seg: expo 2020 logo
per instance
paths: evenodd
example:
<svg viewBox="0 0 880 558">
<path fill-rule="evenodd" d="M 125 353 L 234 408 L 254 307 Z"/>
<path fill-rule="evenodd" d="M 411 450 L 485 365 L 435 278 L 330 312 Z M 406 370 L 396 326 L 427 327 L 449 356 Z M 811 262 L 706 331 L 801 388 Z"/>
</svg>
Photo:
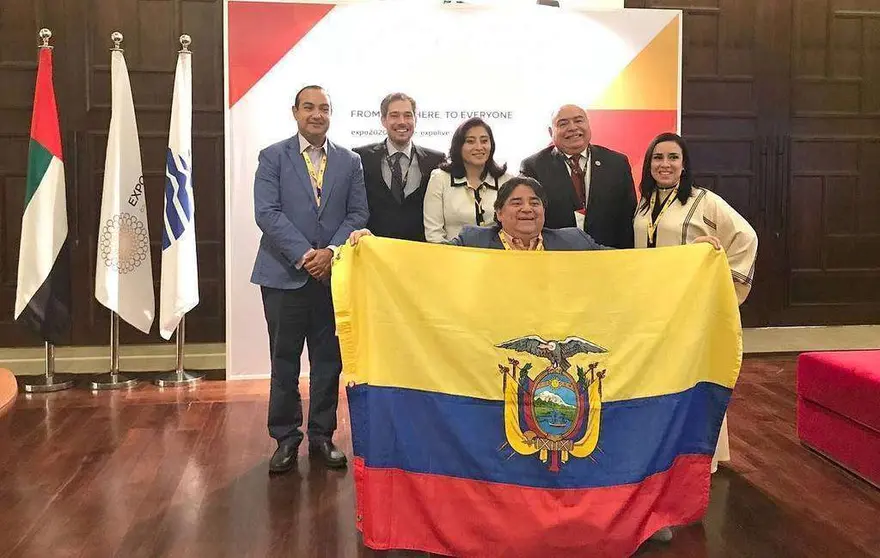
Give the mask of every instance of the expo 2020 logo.
<svg viewBox="0 0 880 558">
<path fill-rule="evenodd" d="M 127 213 L 122 213 L 109 218 L 102 228 L 100 236 L 100 254 L 105 266 L 116 269 L 123 274 L 129 273 L 137 269 L 142 263 L 148 259 L 149 249 L 148 232 L 144 223 L 135 216 Z"/>
</svg>

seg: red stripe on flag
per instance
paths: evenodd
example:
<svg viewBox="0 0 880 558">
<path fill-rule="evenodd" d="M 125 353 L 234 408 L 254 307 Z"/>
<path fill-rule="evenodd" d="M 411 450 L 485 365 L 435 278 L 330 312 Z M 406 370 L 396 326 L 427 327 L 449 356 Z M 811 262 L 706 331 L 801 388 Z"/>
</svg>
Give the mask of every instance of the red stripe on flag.
<svg viewBox="0 0 880 558">
<path fill-rule="evenodd" d="M 62 149 L 57 108 L 52 78 L 53 74 L 53 67 L 52 48 L 40 48 L 39 53 L 39 62 L 38 66 L 32 119 L 31 138 L 42 146 L 54 156 L 62 160 Z"/>
<path fill-rule="evenodd" d="M 228 31 L 229 99 L 230 108 L 237 102 L 335 6 L 319 4 L 254 2 L 230 2 L 228 4 Z"/>
<path fill-rule="evenodd" d="M 669 470 L 646 478 L 642 483 L 603 488 L 547 490 L 426 474 L 415 474 L 396 469 L 373 469 L 365 466 L 361 458 L 354 459 L 354 475 L 357 493 L 356 520 L 366 546 L 378 550 L 413 550 L 458 556 L 561 556 L 569 552 L 571 556 L 617 557 L 630 555 L 655 532 L 665 526 L 684 525 L 700 519 L 708 507 L 711 457 L 686 455 L 677 458 Z"/>
</svg>

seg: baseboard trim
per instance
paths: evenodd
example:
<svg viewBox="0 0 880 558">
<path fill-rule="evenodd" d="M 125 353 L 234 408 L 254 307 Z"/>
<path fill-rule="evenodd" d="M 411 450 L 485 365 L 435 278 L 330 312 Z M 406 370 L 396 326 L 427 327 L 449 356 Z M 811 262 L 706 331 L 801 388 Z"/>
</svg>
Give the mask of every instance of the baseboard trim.
<svg viewBox="0 0 880 558">
<path fill-rule="evenodd" d="M 747 328 L 743 329 L 744 354 L 795 354 L 808 351 L 854 350 L 880 349 L 880 325 L 859 325 L 857 326 L 814 326 Z"/>
<path fill-rule="evenodd" d="M 806 351 L 880 349 L 880 325 L 861 325 L 857 326 L 816 326 L 749 328 L 743 330 L 744 355 L 767 354 L 795 354 Z M 120 346 L 120 369 L 125 372 L 148 373 L 173 370 L 176 365 L 176 346 L 172 343 L 161 344 Z M 56 347 L 56 373 L 91 374 L 106 372 L 109 367 L 109 346 Z M 16 376 L 44 374 L 44 350 L 38 347 L 32 348 L 0 348 L 0 367 L 10 369 Z M 226 352 L 225 343 L 195 343 L 186 346 L 184 364 L 188 370 L 225 370 Z M 234 379 L 266 379 L 269 375 L 245 375 Z"/>
<path fill-rule="evenodd" d="M 176 345 L 172 343 L 166 344 L 120 346 L 119 364 L 121 371 L 135 373 L 147 373 L 171 371 L 176 368 Z M 94 374 L 107 372 L 109 368 L 109 346 L 78 346 L 74 347 L 56 347 L 56 374 Z M 44 349 L 38 348 L 20 348 L 0 349 L 0 367 L 9 369 L 17 376 L 35 375 L 44 374 Z M 184 367 L 190 370 L 225 370 L 225 343 L 195 343 L 186 346 L 184 352 Z"/>
</svg>

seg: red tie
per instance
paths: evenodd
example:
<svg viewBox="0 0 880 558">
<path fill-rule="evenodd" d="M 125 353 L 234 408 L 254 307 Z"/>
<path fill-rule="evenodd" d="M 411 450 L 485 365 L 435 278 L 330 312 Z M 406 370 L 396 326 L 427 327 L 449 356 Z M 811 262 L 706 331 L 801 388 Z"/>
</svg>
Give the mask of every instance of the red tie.
<svg viewBox="0 0 880 558">
<path fill-rule="evenodd" d="M 579 164 L 580 154 L 575 154 L 566 160 L 571 170 L 571 176 L 574 189 L 580 204 L 576 209 L 583 209 L 586 205 L 585 190 L 584 173 Z"/>
</svg>

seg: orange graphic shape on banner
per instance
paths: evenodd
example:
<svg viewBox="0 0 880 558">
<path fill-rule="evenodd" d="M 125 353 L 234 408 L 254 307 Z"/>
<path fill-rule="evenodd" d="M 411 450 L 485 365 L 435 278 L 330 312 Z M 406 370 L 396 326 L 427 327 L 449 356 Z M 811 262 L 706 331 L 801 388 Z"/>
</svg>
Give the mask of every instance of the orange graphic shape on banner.
<svg viewBox="0 0 880 558">
<path fill-rule="evenodd" d="M 606 109 L 643 110 L 675 110 L 678 106 L 680 26 L 680 16 L 676 16 L 666 26 L 624 69 L 592 105 L 596 108 Z"/>
<path fill-rule="evenodd" d="M 228 4 L 228 26 L 229 102 L 230 108 L 239 100 L 288 52 L 323 18 L 333 9 L 333 5 L 319 4 L 252 2 L 230 2 Z"/>
</svg>

